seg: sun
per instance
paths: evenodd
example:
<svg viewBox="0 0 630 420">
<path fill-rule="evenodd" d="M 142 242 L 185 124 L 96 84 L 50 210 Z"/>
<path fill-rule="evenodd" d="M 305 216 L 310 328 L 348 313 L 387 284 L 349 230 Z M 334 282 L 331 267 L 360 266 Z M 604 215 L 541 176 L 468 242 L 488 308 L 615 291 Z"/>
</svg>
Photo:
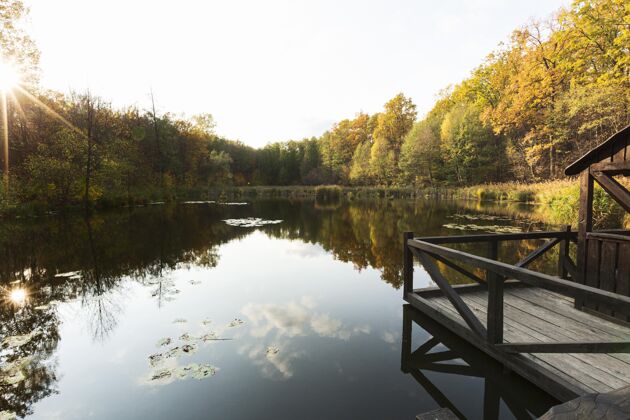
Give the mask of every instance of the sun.
<svg viewBox="0 0 630 420">
<path fill-rule="evenodd" d="M 14 67 L 7 63 L 0 60 L 0 90 L 6 91 L 10 90 L 15 87 L 20 83 L 20 78 L 18 73 Z"/>
<path fill-rule="evenodd" d="M 14 304 L 19 306 L 23 305 L 26 301 L 27 295 L 26 290 L 23 288 L 15 288 L 10 291 L 9 296 L 9 300 Z"/>
</svg>

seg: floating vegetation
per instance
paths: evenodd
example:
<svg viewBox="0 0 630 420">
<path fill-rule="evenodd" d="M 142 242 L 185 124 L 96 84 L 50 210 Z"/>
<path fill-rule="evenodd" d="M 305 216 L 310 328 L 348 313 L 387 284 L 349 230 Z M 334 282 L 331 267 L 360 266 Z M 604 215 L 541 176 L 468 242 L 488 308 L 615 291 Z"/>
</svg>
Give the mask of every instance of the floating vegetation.
<svg viewBox="0 0 630 420">
<path fill-rule="evenodd" d="M 152 375 L 151 380 L 154 381 L 166 379 L 170 378 L 172 374 L 172 371 L 168 369 L 161 369 L 157 371 Z"/>
<path fill-rule="evenodd" d="M 188 354 L 194 354 L 197 350 L 197 346 L 194 342 L 190 344 L 185 344 L 181 346 L 174 347 L 167 352 L 162 355 L 167 358 L 172 357 L 179 357 Z"/>
<path fill-rule="evenodd" d="M 2 341 L 2 348 L 15 348 L 20 347 L 28 343 L 35 337 L 41 334 L 41 331 L 35 330 L 27 334 L 7 337 Z"/>
<path fill-rule="evenodd" d="M 161 347 L 170 345 L 172 343 L 172 339 L 170 337 L 166 337 L 161 339 L 157 342 L 157 347 Z"/>
<path fill-rule="evenodd" d="M 17 417 L 16 413 L 8 411 L 0 411 L 0 420 L 12 420 L 17 419 Z"/>
<path fill-rule="evenodd" d="M 178 338 L 182 341 L 190 341 L 195 339 L 196 338 L 192 336 L 187 333 L 184 333 Z"/>
<path fill-rule="evenodd" d="M 157 353 L 149 356 L 149 365 L 152 367 L 154 367 L 161 363 L 164 359 L 165 358 L 163 354 L 161 353 Z"/>
<path fill-rule="evenodd" d="M 182 203 L 187 204 L 214 204 L 217 202 L 213 201 L 185 201 Z"/>
<path fill-rule="evenodd" d="M 231 327 L 236 327 L 241 325 L 245 322 L 244 321 L 238 318 L 236 318 L 228 324 L 228 327 L 233 328 Z"/>
<path fill-rule="evenodd" d="M 267 220 L 259 218 L 247 217 L 249 218 L 237 219 L 228 219 L 222 220 L 227 224 L 231 226 L 242 227 L 259 227 L 267 225 L 282 223 L 282 220 Z"/>
<path fill-rule="evenodd" d="M 150 379 L 153 381 L 167 383 L 170 379 L 175 378 L 182 380 L 189 378 L 201 380 L 215 375 L 218 370 L 219 369 L 209 364 L 202 364 L 192 363 L 181 367 L 163 368 L 153 373 Z"/>
<path fill-rule="evenodd" d="M 61 273 L 55 274 L 56 279 L 57 278 L 68 278 L 72 280 L 77 280 L 82 278 L 81 273 L 81 271 L 72 271 L 70 272 Z"/>
<path fill-rule="evenodd" d="M 270 346 L 266 348 L 266 355 L 269 356 L 273 356 L 279 353 L 280 349 L 278 347 Z"/>
<path fill-rule="evenodd" d="M 455 214 L 449 217 L 451 218 L 460 219 L 473 220 L 496 221 L 511 221 L 515 219 L 504 216 L 491 215 L 483 214 L 473 214 L 475 215 L 467 214 Z"/>
<path fill-rule="evenodd" d="M 512 226 L 487 225 L 465 224 L 458 224 L 452 223 L 450 224 L 445 224 L 442 226 L 449 229 L 464 230 L 468 230 L 481 231 L 491 233 L 520 233 L 524 231 L 520 227 Z"/>
<path fill-rule="evenodd" d="M 205 319 L 201 321 L 203 322 L 201 322 L 203 326 L 207 326 L 211 324 L 212 322 L 213 321 L 208 318 Z"/>
<path fill-rule="evenodd" d="M 173 323 L 187 323 L 187 320 L 182 318 L 178 318 L 174 320 Z"/>
</svg>

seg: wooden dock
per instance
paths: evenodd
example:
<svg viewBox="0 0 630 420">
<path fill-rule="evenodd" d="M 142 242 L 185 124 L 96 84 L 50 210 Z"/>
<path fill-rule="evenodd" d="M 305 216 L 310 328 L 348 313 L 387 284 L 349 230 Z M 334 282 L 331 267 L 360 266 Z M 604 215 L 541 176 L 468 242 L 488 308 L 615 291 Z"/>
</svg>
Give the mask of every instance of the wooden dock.
<svg viewBox="0 0 630 420">
<path fill-rule="evenodd" d="M 630 381 L 630 229 L 621 229 L 593 231 L 593 210 L 594 184 L 598 184 L 626 213 L 630 213 L 630 192 L 615 176 L 630 177 L 630 124 L 565 169 L 565 175 L 580 175 L 580 193 L 577 232 L 572 232 L 569 226 L 563 231 L 428 237 L 414 237 L 413 232 L 405 232 L 403 240 L 403 298 L 410 304 L 506 366 L 562 401 L 567 401 L 584 395 L 601 394 L 628 387 Z M 500 261 L 501 245 L 508 241 L 544 241 L 515 265 Z M 545 255 L 549 258 L 551 249 L 557 249 L 557 273 L 553 275 L 530 270 L 531 263 Z M 430 289 L 413 289 L 414 257 L 439 287 Z M 472 284 L 453 286 L 447 278 L 455 273 L 467 278 Z M 462 247 L 482 250 L 483 256 L 464 251 Z"/>
<path fill-rule="evenodd" d="M 630 385 L 630 324 L 623 321 L 630 313 L 630 297 L 620 295 L 561 278 L 529 270 L 526 266 L 557 244 L 563 249 L 576 239 L 575 234 L 568 231 L 494 235 L 473 235 L 448 237 L 415 238 L 409 233 L 405 234 L 404 299 L 411 305 L 559 400 L 566 401 L 591 393 L 604 393 Z M 544 243 L 516 266 L 497 261 L 496 256 L 503 241 L 547 239 Z M 415 256 L 438 286 L 437 288 L 413 289 L 413 262 Z M 473 242 L 486 244 L 489 256 L 483 257 L 445 246 Z M 443 273 L 447 268 L 471 278 L 472 284 L 450 285 Z M 560 252 L 559 272 L 566 266 L 573 270 L 567 252 Z M 606 308 L 606 313 L 595 313 L 587 307 Z M 479 269 L 486 271 L 486 276 L 479 276 Z M 576 299 L 584 305 L 576 308 Z"/>
</svg>

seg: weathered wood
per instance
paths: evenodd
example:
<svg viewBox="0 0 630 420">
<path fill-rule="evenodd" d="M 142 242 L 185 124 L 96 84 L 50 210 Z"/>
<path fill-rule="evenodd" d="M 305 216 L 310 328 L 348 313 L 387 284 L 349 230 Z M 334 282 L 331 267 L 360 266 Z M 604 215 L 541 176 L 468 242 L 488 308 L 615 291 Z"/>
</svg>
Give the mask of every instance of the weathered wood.
<svg viewBox="0 0 630 420">
<path fill-rule="evenodd" d="M 597 391 L 602 392 L 617 388 L 628 383 L 629 364 L 613 358 L 614 354 L 563 354 L 545 353 L 529 354 L 525 353 L 521 355 L 529 358 L 542 367 L 552 371 L 557 368 L 573 380 L 578 382 L 587 392 Z M 544 343 L 548 343 L 560 340 L 571 340 L 580 335 L 577 331 L 566 332 L 562 326 L 553 326 L 546 321 L 526 312 L 530 308 L 527 306 L 521 310 L 511 306 L 512 302 L 506 305 L 506 343 L 533 342 L 539 341 Z M 466 301 L 473 310 L 481 315 L 485 313 L 487 303 L 482 295 L 470 295 L 466 297 Z M 429 302 L 442 305 L 446 309 L 450 309 L 444 305 L 445 299 L 433 299 Z M 559 324 L 566 326 L 570 324 L 570 319 L 566 319 Z M 450 310 L 451 314 L 459 318 L 456 312 Z M 618 354 L 623 357 L 627 354 Z"/>
<path fill-rule="evenodd" d="M 408 294 L 406 300 L 407 302 L 462 338 L 486 353 L 518 374 L 532 382 L 561 401 L 567 401 L 585 393 L 584 387 L 572 381 L 560 371 L 551 366 L 545 368 L 521 355 L 509 355 L 504 352 L 497 350 L 483 339 L 466 327 L 463 320 L 460 322 L 446 311 L 439 308 L 429 301 L 414 294 Z"/>
<path fill-rule="evenodd" d="M 587 234 L 587 239 L 594 239 L 613 242 L 630 243 L 630 237 L 626 235 L 620 234 L 607 233 L 599 232 L 592 232 Z"/>
<path fill-rule="evenodd" d="M 416 420 L 459 420 L 460 418 L 453 413 L 449 408 L 441 408 L 425 413 L 416 415 Z"/>
<path fill-rule="evenodd" d="M 565 342 L 549 343 L 533 342 L 531 343 L 513 343 L 497 344 L 497 348 L 510 353 L 630 353 L 630 342 Z"/>
<path fill-rule="evenodd" d="M 572 280 L 586 285 L 586 270 L 587 250 L 586 245 L 588 232 L 592 231 L 592 217 L 593 193 L 594 183 L 589 171 L 584 171 L 580 176 L 580 191 L 578 217 L 578 237 L 576 262 L 578 274 L 579 275 Z M 584 302 L 582 298 L 576 296 L 575 301 L 575 306 L 579 308 L 583 306 Z"/>
<path fill-rule="evenodd" d="M 432 255 L 432 257 L 449 267 L 458 272 L 464 275 L 479 284 L 485 284 L 485 281 L 479 277 L 465 269 L 452 262 L 447 259 L 437 255 Z"/>
<path fill-rule="evenodd" d="M 404 232 L 403 237 L 403 298 L 408 293 L 412 291 L 413 287 L 413 256 L 407 244 L 408 240 L 413 238 L 413 232 Z"/>
<path fill-rule="evenodd" d="M 442 275 L 439 269 L 427 254 L 420 252 L 412 248 L 412 251 L 420 261 L 431 277 L 440 288 L 471 329 L 473 331 L 480 336 L 485 338 L 487 334 L 486 330 L 481 323 L 466 305 L 458 294 L 453 289 L 446 279 Z"/>
<path fill-rule="evenodd" d="M 627 161 L 602 162 L 593 164 L 590 166 L 590 170 L 604 172 L 610 175 L 623 175 L 625 176 L 630 175 L 630 161 L 626 160 Z"/>
<path fill-rule="evenodd" d="M 514 265 L 517 267 L 525 267 L 540 257 L 546 252 L 553 247 L 564 240 L 561 238 L 555 238 L 543 244 L 535 250 L 529 254 L 521 260 Z"/>
<path fill-rule="evenodd" d="M 515 267 L 511 265 L 438 245 L 427 243 L 417 239 L 407 241 L 409 245 L 416 249 L 466 263 L 475 265 L 481 268 L 490 270 L 506 278 L 513 278 L 534 286 L 540 287 L 576 298 L 587 298 L 591 301 L 604 304 L 612 309 L 625 313 L 630 313 L 630 298 L 613 293 L 604 291 L 594 288 L 533 271 L 525 268 Z"/>
<path fill-rule="evenodd" d="M 549 411 L 539 418 L 539 420 L 592 419 L 596 418 L 610 420 L 626 420 L 630 418 L 630 385 L 607 393 L 596 393 L 586 395 L 557 406 L 552 407 Z"/>
<path fill-rule="evenodd" d="M 567 234 L 567 238 L 563 239 L 560 245 L 560 249 L 558 261 L 558 275 L 560 278 L 567 279 L 567 276 L 569 273 L 568 269 L 566 268 L 565 261 L 569 257 L 570 253 L 570 241 L 568 238 L 571 232 L 571 226 L 567 225 L 565 229 Z"/>
<path fill-rule="evenodd" d="M 486 270 L 486 280 L 488 284 L 488 302 L 487 325 L 488 333 L 487 338 L 489 343 L 501 343 L 503 339 L 503 278 L 491 270 Z M 488 244 L 488 258 L 494 260 L 498 260 L 498 241 L 490 241 Z"/>
<path fill-rule="evenodd" d="M 536 239 L 559 238 L 563 238 L 567 235 L 565 231 L 550 231 L 546 232 L 528 232 L 516 233 L 494 234 L 479 234 L 469 235 L 443 236 L 421 237 L 422 241 L 438 244 L 451 244 L 464 243 L 487 242 L 492 240 L 501 241 L 527 240 Z"/>
<path fill-rule="evenodd" d="M 597 182 L 618 204 L 622 206 L 626 212 L 630 212 L 630 192 L 621 184 L 616 180 L 607 174 L 599 171 L 592 171 L 591 174 Z"/>
<path fill-rule="evenodd" d="M 487 291 L 487 284 L 484 280 L 484 284 L 467 284 L 451 285 L 452 288 L 460 295 L 467 293 L 472 293 L 480 291 Z M 415 289 L 412 292 L 426 298 L 443 296 L 444 295 L 442 291 L 439 287 L 429 287 L 425 288 Z M 530 286 L 517 280 L 504 280 L 504 288 L 513 288 L 530 287 Z"/>
<path fill-rule="evenodd" d="M 565 169 L 565 175 L 576 175 L 587 169 L 591 165 L 595 164 L 611 156 L 615 151 L 627 145 L 627 138 L 630 132 L 630 124 L 610 137 L 604 142 L 592 149 Z"/>
<path fill-rule="evenodd" d="M 566 254 L 561 260 L 564 268 L 567 272 L 571 278 L 573 280 L 578 278 L 579 277 L 579 273 L 577 268 L 575 264 L 570 259 Z"/>
</svg>

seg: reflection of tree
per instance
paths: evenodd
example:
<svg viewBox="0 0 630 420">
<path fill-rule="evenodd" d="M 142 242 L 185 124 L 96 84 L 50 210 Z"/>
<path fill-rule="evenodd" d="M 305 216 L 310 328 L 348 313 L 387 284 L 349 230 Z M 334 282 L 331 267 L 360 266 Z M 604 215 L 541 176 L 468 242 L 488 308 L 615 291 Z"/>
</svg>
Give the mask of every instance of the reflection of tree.
<svg viewBox="0 0 630 420">
<path fill-rule="evenodd" d="M 17 308 L 10 304 L 2 304 L 0 308 L 0 340 L 4 341 L 8 337 L 27 334 L 33 331 L 38 331 L 29 342 L 21 346 L 15 347 L 4 346 L 0 358 L 0 365 L 4 366 L 23 363 L 22 372 L 25 378 L 12 385 L 0 382 L 0 411 L 7 411 L 12 412 L 21 417 L 31 414 L 31 408 L 34 403 L 56 392 L 55 386 L 57 379 L 54 367 L 50 360 L 59 340 L 58 329 L 59 322 L 53 308 L 49 308 L 45 310 L 35 310 L 31 307 Z M 50 296 L 38 296 L 34 298 L 37 304 L 51 297 Z"/>
</svg>

